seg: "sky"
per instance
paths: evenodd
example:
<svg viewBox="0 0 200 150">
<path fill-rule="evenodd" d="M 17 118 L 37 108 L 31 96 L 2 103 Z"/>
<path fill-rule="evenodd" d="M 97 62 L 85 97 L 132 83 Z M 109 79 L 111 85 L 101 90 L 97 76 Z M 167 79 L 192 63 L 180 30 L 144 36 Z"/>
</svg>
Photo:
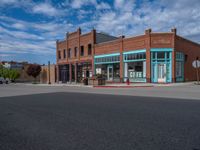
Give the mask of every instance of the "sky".
<svg viewBox="0 0 200 150">
<path fill-rule="evenodd" d="M 4 60 L 27 61 L 34 63 L 47 64 L 48 60 L 52 63 L 56 63 L 56 40 L 61 40 L 65 38 L 65 33 L 75 31 L 79 27 L 81 28 L 83 33 L 89 32 L 94 28 L 99 32 L 104 32 L 115 36 L 119 36 L 123 35 L 128 36 L 134 36 L 144 34 L 145 29 L 151 28 L 155 32 L 170 32 L 171 28 L 176 28 L 179 35 L 194 41 L 200 43 L 200 0 L 58 0 L 60 1 L 54 0 L 0 0 L 0 61 Z"/>
</svg>

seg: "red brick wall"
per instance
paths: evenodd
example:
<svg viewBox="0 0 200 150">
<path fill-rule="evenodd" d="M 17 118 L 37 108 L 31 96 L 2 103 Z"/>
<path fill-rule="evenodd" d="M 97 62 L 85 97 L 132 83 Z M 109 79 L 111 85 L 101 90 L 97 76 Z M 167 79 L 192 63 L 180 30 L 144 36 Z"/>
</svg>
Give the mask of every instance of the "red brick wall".
<svg viewBox="0 0 200 150">
<path fill-rule="evenodd" d="M 187 61 L 185 63 L 184 67 L 185 75 L 184 73 L 185 81 L 191 81 L 196 80 L 196 71 L 192 66 L 192 62 L 196 59 L 197 55 L 200 59 L 200 45 L 192 42 L 183 38 L 179 36 L 176 36 L 175 43 L 175 48 L 177 52 L 183 52 L 185 56 L 186 54 L 187 56 Z"/>
<path fill-rule="evenodd" d="M 173 33 L 151 33 L 151 48 L 172 48 L 173 46 Z"/>
<path fill-rule="evenodd" d="M 143 35 L 141 36 L 133 37 L 129 38 L 125 38 L 123 41 L 123 45 L 124 51 L 136 50 L 141 49 L 145 49 L 146 46 L 144 45 L 146 45 L 145 40 L 145 35 Z"/>
<path fill-rule="evenodd" d="M 95 45 L 95 55 L 107 54 L 114 53 L 119 53 L 120 51 L 120 41 L 122 40 L 118 39 L 110 42 L 106 42 L 98 44 Z"/>
<path fill-rule="evenodd" d="M 64 41 L 58 42 L 57 43 L 57 48 L 56 55 L 57 59 L 56 57 L 57 63 L 61 63 L 65 62 L 63 54 L 64 49 L 66 49 L 66 48 L 67 43 L 65 39 Z M 58 54 L 59 50 L 61 54 L 61 59 L 58 59 Z"/>
<path fill-rule="evenodd" d="M 63 41 L 59 41 L 57 44 L 57 64 L 65 64 L 74 63 L 79 61 L 92 60 L 92 55 L 90 56 L 88 56 L 88 44 L 92 44 L 92 50 L 93 52 L 94 38 L 94 32 L 93 30 L 89 33 L 82 35 L 81 36 L 81 31 L 79 28 L 76 32 L 68 33 L 66 34 L 67 38 Z M 84 56 L 80 56 L 81 46 L 84 46 Z M 75 55 L 74 52 L 75 47 L 79 48 L 78 49 L 78 53 L 76 58 L 74 55 Z M 69 47 L 71 50 L 71 56 L 72 57 L 68 58 L 68 53 Z M 61 59 L 58 60 L 58 53 L 59 49 L 61 52 Z M 64 60 L 63 52 L 65 48 L 66 52 L 66 57 Z"/>
</svg>

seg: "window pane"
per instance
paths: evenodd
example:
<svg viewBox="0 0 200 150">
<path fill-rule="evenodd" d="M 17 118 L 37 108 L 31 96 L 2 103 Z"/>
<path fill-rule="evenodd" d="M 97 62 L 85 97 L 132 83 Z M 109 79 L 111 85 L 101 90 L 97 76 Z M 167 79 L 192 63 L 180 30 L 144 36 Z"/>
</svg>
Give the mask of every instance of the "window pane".
<svg viewBox="0 0 200 150">
<path fill-rule="evenodd" d="M 157 58 L 160 59 L 164 59 L 165 57 L 165 52 L 157 52 Z"/>
</svg>

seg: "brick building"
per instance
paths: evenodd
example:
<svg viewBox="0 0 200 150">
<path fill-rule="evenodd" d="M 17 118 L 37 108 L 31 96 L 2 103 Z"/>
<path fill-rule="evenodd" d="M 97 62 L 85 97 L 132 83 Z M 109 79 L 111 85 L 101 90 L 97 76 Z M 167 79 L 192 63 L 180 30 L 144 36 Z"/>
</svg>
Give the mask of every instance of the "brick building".
<svg viewBox="0 0 200 150">
<path fill-rule="evenodd" d="M 131 82 L 145 82 L 162 83 L 179 82 L 196 80 L 196 74 L 195 70 L 192 66 L 192 62 L 198 57 L 200 57 L 200 45 L 177 35 L 176 33 L 176 29 L 172 29 L 171 32 L 161 33 L 155 33 L 151 31 L 151 29 L 146 30 L 144 35 L 125 38 L 124 36 L 118 37 L 111 36 L 103 33 L 97 33 L 95 29 L 86 34 L 81 34 L 81 29 L 79 28 L 76 32 L 68 33 L 67 32 L 65 40 L 56 42 L 56 52 L 57 60 L 56 71 L 57 81 L 66 82 L 81 82 L 82 79 L 86 77 L 90 78 L 95 75 L 100 74 L 104 75 L 108 83 L 109 82 L 125 82 L 128 77 Z"/>
</svg>

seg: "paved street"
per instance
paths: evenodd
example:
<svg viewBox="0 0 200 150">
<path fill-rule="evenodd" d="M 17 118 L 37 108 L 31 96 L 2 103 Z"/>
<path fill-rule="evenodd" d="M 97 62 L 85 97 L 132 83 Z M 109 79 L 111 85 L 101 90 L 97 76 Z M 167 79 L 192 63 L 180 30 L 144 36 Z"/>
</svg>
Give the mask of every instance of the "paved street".
<svg viewBox="0 0 200 150">
<path fill-rule="evenodd" d="M 187 100 L 159 98 L 153 98 L 129 96 L 77 93 L 58 92 L 56 93 L 40 94 L 9 97 L 4 97 L 0 98 L 0 150 L 162 150 L 200 150 L 200 101 L 196 100 Z"/>
</svg>

